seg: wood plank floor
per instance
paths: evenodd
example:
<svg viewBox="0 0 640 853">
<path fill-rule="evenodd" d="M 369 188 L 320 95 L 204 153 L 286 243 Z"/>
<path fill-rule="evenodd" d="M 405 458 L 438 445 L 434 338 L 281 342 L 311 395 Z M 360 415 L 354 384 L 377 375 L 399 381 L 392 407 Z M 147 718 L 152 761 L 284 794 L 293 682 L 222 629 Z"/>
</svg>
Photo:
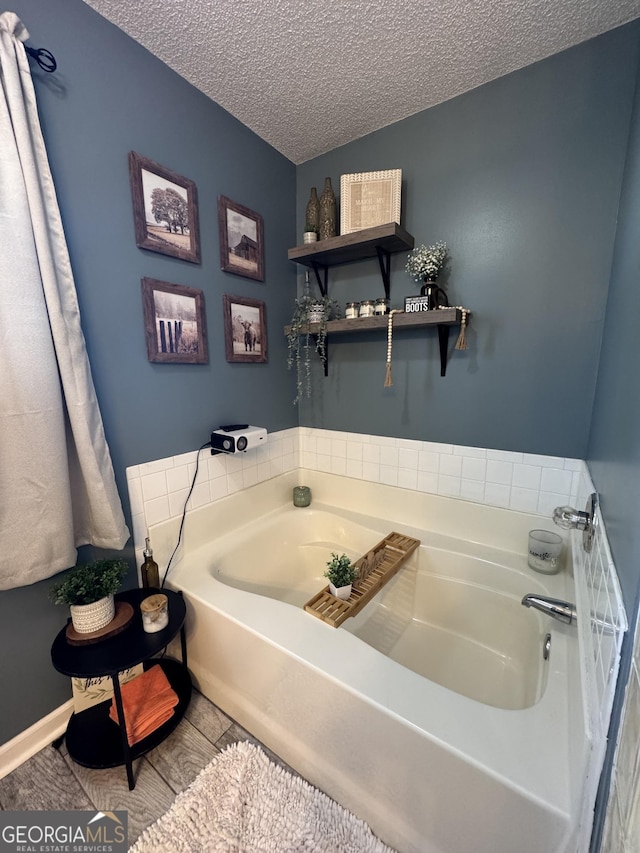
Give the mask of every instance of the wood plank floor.
<svg viewBox="0 0 640 853">
<path fill-rule="evenodd" d="M 79 766 L 68 757 L 64 742 L 58 750 L 52 746 L 45 748 L 0 781 L 0 810 L 64 810 L 69 809 L 109 811 L 128 810 L 129 843 L 133 844 L 144 829 L 167 811 L 178 793 L 187 787 L 204 767 L 229 744 L 243 740 L 260 743 L 195 689 L 186 714 L 172 734 L 159 746 L 134 762 L 135 789 L 129 792 L 124 766 L 94 770 Z M 276 763 L 286 766 L 277 756 L 259 744 Z"/>
</svg>

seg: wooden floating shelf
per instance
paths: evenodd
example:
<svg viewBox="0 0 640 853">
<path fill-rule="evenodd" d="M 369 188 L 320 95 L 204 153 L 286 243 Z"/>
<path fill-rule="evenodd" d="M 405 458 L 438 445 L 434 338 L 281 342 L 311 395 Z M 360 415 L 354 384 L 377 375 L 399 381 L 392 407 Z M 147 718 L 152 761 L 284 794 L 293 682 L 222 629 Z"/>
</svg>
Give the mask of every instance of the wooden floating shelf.
<svg viewBox="0 0 640 853">
<path fill-rule="evenodd" d="M 410 313 L 403 312 L 393 315 L 393 328 L 418 328 L 435 325 L 455 325 L 461 323 L 461 310 L 453 307 L 420 312 Z M 382 315 L 374 317 L 332 320 L 327 322 L 326 327 L 328 333 L 351 333 L 363 331 L 387 330 L 388 324 L 388 315 Z M 317 334 L 320 328 L 320 323 L 310 323 L 308 327 L 309 334 Z M 285 335 L 289 332 L 291 326 L 285 326 Z"/>
<path fill-rule="evenodd" d="M 338 627 L 348 618 L 357 614 L 386 584 L 397 572 L 409 557 L 420 546 L 420 540 L 393 532 L 382 540 L 363 557 L 356 561 L 356 565 L 373 555 L 376 566 L 363 580 L 354 584 L 349 599 L 343 601 L 330 594 L 328 585 L 304 605 L 305 611 L 320 619 L 333 627 Z"/>
<path fill-rule="evenodd" d="M 414 237 L 397 223 L 390 223 L 373 227 L 288 249 L 288 259 L 309 267 L 328 267 L 376 257 L 379 249 L 389 254 L 410 250 L 414 248 Z"/>
</svg>

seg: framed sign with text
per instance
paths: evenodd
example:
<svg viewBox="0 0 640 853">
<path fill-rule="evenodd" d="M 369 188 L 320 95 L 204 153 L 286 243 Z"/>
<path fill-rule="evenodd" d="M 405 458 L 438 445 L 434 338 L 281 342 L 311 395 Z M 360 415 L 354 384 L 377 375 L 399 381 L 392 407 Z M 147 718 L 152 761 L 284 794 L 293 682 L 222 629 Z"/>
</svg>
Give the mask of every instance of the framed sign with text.
<svg viewBox="0 0 640 853">
<path fill-rule="evenodd" d="M 402 169 L 394 169 L 383 171 L 348 174 L 341 175 L 340 221 L 340 233 L 345 234 L 393 222 L 400 224 Z"/>
</svg>

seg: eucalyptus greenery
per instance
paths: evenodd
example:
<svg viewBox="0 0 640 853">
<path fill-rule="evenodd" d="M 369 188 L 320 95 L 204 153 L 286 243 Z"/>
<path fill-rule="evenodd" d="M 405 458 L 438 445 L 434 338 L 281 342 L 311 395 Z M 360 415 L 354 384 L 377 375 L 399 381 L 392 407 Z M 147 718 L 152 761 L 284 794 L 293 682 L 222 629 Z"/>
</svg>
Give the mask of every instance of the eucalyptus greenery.
<svg viewBox="0 0 640 853">
<path fill-rule="evenodd" d="M 316 349 L 323 363 L 326 359 L 327 320 L 340 317 L 340 309 L 337 302 L 326 296 L 312 297 L 305 288 L 305 294 L 295 299 L 295 307 L 287 334 L 288 350 L 288 370 L 295 366 L 297 382 L 294 405 L 299 403 L 302 398 L 311 396 L 311 361 L 312 349 Z M 322 305 L 322 319 L 311 327 L 310 320 L 312 308 L 317 305 Z"/>
<path fill-rule="evenodd" d="M 409 255 L 406 266 L 406 270 L 412 277 L 417 282 L 428 280 L 435 280 L 440 272 L 445 263 L 447 255 L 447 244 L 444 242 L 438 242 L 430 246 L 422 245 L 412 250 Z"/>
<path fill-rule="evenodd" d="M 343 554 L 339 556 L 334 552 L 332 552 L 332 559 L 327 562 L 327 570 L 324 574 L 335 587 L 338 588 L 351 584 L 357 579 L 357 570 L 352 566 L 350 558 Z"/>
<path fill-rule="evenodd" d="M 65 577 L 51 587 L 49 594 L 55 604 L 80 605 L 90 604 L 115 593 L 119 589 L 121 582 L 128 570 L 127 561 L 114 559 L 103 559 L 84 565 L 77 566 L 67 573 Z"/>
</svg>

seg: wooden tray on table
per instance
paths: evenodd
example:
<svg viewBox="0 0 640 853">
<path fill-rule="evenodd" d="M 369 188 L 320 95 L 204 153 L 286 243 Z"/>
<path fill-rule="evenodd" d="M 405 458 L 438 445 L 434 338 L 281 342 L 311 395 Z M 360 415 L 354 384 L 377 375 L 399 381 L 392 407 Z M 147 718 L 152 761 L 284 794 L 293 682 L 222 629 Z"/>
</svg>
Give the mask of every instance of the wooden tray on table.
<svg viewBox="0 0 640 853">
<path fill-rule="evenodd" d="M 351 595 L 348 600 L 340 600 L 331 594 L 328 586 L 319 592 L 304 605 L 304 610 L 334 627 L 338 627 L 348 618 L 357 614 L 397 572 L 420 544 L 420 540 L 394 532 L 393 531 L 353 564 L 360 570 L 361 578 L 353 584 Z"/>
</svg>

